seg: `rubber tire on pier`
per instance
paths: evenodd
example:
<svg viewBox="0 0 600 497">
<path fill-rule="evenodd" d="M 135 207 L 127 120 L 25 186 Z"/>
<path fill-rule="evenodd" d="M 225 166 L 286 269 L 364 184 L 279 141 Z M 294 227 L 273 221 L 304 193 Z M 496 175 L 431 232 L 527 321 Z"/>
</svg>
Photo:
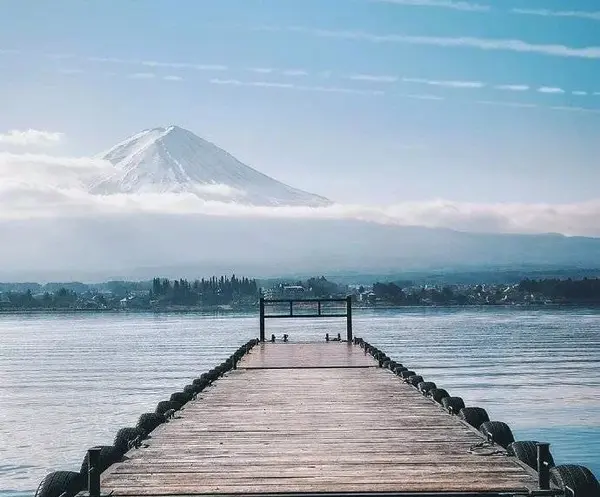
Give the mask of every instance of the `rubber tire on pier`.
<svg viewBox="0 0 600 497">
<path fill-rule="evenodd" d="M 447 397 L 450 397 L 450 395 L 445 389 L 441 388 L 435 388 L 429 391 L 428 396 L 432 398 L 437 403 L 441 404 L 442 400 Z"/>
<path fill-rule="evenodd" d="M 100 448 L 99 461 L 99 467 L 100 473 L 104 472 L 108 467 L 115 463 L 120 461 L 124 453 L 118 448 L 114 446 L 97 446 L 93 448 Z M 81 467 L 80 472 L 84 486 L 86 486 L 87 482 L 89 466 L 89 455 L 86 451 Z"/>
<path fill-rule="evenodd" d="M 146 435 L 151 432 L 161 424 L 165 422 L 165 417 L 163 414 L 151 413 L 145 413 L 140 416 L 136 427 Z"/>
<path fill-rule="evenodd" d="M 477 407 L 466 407 L 461 409 L 459 413 L 459 417 L 470 425 L 478 430 L 482 423 L 489 421 L 489 417 L 485 409 Z"/>
<path fill-rule="evenodd" d="M 209 384 L 210 383 L 208 379 L 204 378 L 200 377 L 202 378 L 198 378 L 194 379 L 192 383 L 195 387 L 196 393 L 199 393 L 205 389 Z"/>
<path fill-rule="evenodd" d="M 175 411 L 180 410 L 182 406 L 180 403 L 172 401 L 162 401 L 157 404 L 157 406 L 154 413 L 158 414 L 163 415 L 168 411 L 172 409 Z"/>
<path fill-rule="evenodd" d="M 590 470 L 583 466 L 575 465 L 559 465 L 550 469 L 550 477 L 551 483 L 562 489 L 568 487 L 573 490 L 574 497 L 596 497 L 600 496 L 600 484 Z"/>
<path fill-rule="evenodd" d="M 444 397 L 441 403 L 444 408 L 451 414 L 458 414 L 461 409 L 465 407 L 465 403 L 461 397 Z"/>
<path fill-rule="evenodd" d="M 394 372 L 397 376 L 401 376 L 401 373 L 405 371 L 408 371 L 408 368 L 400 364 L 394 368 Z"/>
<path fill-rule="evenodd" d="M 418 391 L 419 390 L 423 395 L 427 395 L 428 392 L 433 389 L 437 388 L 436 384 L 433 382 L 429 382 L 423 381 L 417 384 Z"/>
<path fill-rule="evenodd" d="M 424 381 L 424 378 L 420 375 L 412 375 L 407 379 L 407 383 L 408 383 L 416 388 L 418 384 Z"/>
<path fill-rule="evenodd" d="M 73 497 L 79 492 L 84 489 L 84 482 L 80 473 L 68 471 L 58 471 L 47 474 L 41 481 L 35 493 L 35 497 L 60 497 L 63 493 L 67 493 L 65 497 Z"/>
<path fill-rule="evenodd" d="M 519 460 L 537 471 L 537 441 L 517 441 L 510 444 L 507 448 L 508 455 L 516 457 Z M 555 464 L 552 456 L 550 453 L 550 465 L 552 468 Z"/>
<path fill-rule="evenodd" d="M 488 421 L 481 424 L 479 428 L 479 431 L 495 443 L 505 448 L 515 441 L 513 434 L 510 428 L 506 423 L 498 421 Z"/>
<path fill-rule="evenodd" d="M 176 392 L 171 395 L 169 400 L 177 402 L 183 405 L 184 404 L 188 402 L 192 399 L 192 395 L 188 393 L 184 392 Z"/>
<path fill-rule="evenodd" d="M 405 380 L 411 376 L 415 375 L 416 373 L 413 371 L 409 370 L 405 370 L 400 373 L 400 377 Z"/>
<path fill-rule="evenodd" d="M 196 394 L 197 392 L 197 386 L 193 384 L 189 384 L 184 386 L 183 391 L 185 393 L 191 394 L 192 396 Z"/>
<path fill-rule="evenodd" d="M 119 450 L 125 453 L 129 450 L 129 442 L 144 434 L 136 427 L 127 427 L 125 428 L 121 428 L 117 433 L 114 440 L 113 445 Z"/>
<path fill-rule="evenodd" d="M 211 369 L 208 373 L 204 373 L 207 375 L 207 379 L 212 383 L 213 382 L 217 379 L 219 375 L 216 371 L 215 369 Z"/>
</svg>

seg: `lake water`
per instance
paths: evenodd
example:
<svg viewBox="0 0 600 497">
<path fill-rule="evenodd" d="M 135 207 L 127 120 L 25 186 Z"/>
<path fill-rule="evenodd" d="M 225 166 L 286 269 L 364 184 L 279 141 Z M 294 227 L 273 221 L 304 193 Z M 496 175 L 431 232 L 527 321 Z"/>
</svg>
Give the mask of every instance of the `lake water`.
<svg viewBox="0 0 600 497">
<path fill-rule="evenodd" d="M 78 470 L 87 447 L 111 443 L 118 428 L 135 424 L 140 413 L 152 411 L 157 403 L 230 355 L 236 347 L 258 334 L 258 318 L 254 315 L 215 317 L 187 314 L 69 314 L 61 315 L 0 315 L 0 496 L 30 496 L 45 473 L 59 469 Z M 556 462 L 585 464 L 600 477 L 600 310 L 578 309 L 547 309 L 539 310 L 500 308 L 464 309 L 422 308 L 416 309 L 355 312 L 354 332 L 431 381 L 464 398 L 467 405 L 486 407 L 491 418 L 509 423 L 517 439 L 536 439 L 550 442 Z M 343 320 L 268 321 L 267 333 L 289 334 L 291 340 L 323 339 L 325 333 L 346 332 Z"/>
</svg>

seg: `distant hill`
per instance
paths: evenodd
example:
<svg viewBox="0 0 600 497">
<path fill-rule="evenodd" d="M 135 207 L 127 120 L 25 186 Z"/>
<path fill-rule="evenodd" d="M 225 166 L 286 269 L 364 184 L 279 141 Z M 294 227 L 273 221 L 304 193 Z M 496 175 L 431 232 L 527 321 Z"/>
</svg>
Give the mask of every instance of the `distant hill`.
<svg viewBox="0 0 600 497">
<path fill-rule="evenodd" d="M 398 275 L 400 279 L 413 279 L 406 275 L 412 272 L 432 274 L 480 271 L 492 267 L 519 271 L 523 268 L 540 268 L 545 271 L 568 268 L 572 270 L 598 267 L 600 259 L 600 239 L 554 235 L 519 235 L 466 233 L 443 229 L 392 226 L 356 221 L 214 217 L 207 216 L 121 215 L 96 218 L 61 218 L 51 222 L 40 220 L 1 221 L 0 230 L 10 243 L 0 244 L 0 281 L 103 281 L 111 279 L 147 279 L 157 276 L 193 278 L 233 272 L 259 278 L 289 275 L 346 274 Z"/>
</svg>

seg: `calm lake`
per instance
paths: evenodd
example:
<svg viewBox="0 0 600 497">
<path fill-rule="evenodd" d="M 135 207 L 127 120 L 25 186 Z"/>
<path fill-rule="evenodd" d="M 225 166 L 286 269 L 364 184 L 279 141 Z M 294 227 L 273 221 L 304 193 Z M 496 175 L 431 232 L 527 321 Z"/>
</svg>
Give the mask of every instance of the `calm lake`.
<svg viewBox="0 0 600 497">
<path fill-rule="evenodd" d="M 251 314 L 221 317 L 186 314 L 106 314 L 0 315 L 0 495 L 30 496 L 46 472 L 61 469 L 78 471 L 86 449 L 97 444 L 111 444 L 117 429 L 135 424 L 141 412 L 153 411 L 156 404 L 231 354 L 240 344 L 258 335 L 258 317 Z M 355 312 L 354 333 L 383 349 L 389 355 L 455 395 L 462 396 L 468 405 L 485 407 L 492 419 L 508 422 L 518 440 L 535 439 L 549 442 L 556 462 L 585 464 L 600 478 L 600 310 L 555 308 L 539 310 L 503 308 L 459 309 L 421 308 L 417 309 Z M 290 340 L 323 339 L 325 333 L 345 333 L 345 320 L 267 321 L 267 333 L 290 334 Z"/>
</svg>

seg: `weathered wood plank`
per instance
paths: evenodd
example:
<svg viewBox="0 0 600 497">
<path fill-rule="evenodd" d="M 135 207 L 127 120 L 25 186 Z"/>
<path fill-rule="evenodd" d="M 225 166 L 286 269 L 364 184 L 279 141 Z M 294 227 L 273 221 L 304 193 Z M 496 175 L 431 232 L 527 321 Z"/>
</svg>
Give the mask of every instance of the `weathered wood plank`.
<svg viewBox="0 0 600 497">
<path fill-rule="evenodd" d="M 362 353 L 358 354 L 352 345 L 336 342 L 328 343 L 305 343 L 301 344 L 285 343 L 272 343 L 260 344 L 252 350 L 250 354 L 244 357 L 238 367 L 247 369 L 262 368 L 329 368 L 372 367 L 377 365 L 372 357 Z"/>
<path fill-rule="evenodd" d="M 229 373 L 187 405 L 174 419 L 155 430 L 141 449 L 130 451 L 126 460 L 111 467 L 102 477 L 103 490 L 118 496 L 149 496 L 291 492 L 462 491 L 524 491 L 537 485 L 532 475 L 513 459 L 501 454 L 482 457 L 470 453 L 470 449 L 483 439 L 473 430 L 385 370 L 379 368 L 360 348 L 341 343 L 303 344 L 262 344 L 241 362 L 239 369 Z"/>
</svg>

